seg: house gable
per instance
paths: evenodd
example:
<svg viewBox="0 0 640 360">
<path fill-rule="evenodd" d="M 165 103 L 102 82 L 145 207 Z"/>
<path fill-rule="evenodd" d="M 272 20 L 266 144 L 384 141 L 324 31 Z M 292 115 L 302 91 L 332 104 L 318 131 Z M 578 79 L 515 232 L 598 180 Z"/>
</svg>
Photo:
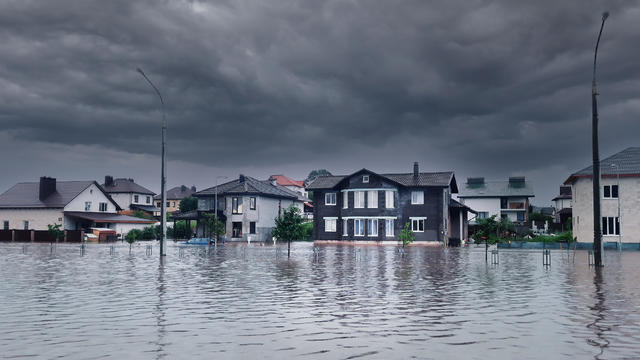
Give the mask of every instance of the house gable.
<svg viewBox="0 0 640 360">
<path fill-rule="evenodd" d="M 94 182 L 81 192 L 64 207 L 64 211 L 85 212 L 83 211 L 92 212 L 99 212 L 99 203 L 107 203 L 107 209 L 106 213 L 116 213 L 120 208 L 102 189 L 98 184 Z M 91 206 L 89 210 L 85 210 L 85 202 L 91 202 Z"/>
</svg>

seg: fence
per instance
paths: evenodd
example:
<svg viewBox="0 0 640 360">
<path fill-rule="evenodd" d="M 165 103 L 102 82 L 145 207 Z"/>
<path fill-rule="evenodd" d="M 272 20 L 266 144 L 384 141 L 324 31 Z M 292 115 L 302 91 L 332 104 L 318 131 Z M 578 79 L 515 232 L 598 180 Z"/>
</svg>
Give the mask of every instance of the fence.
<svg viewBox="0 0 640 360">
<path fill-rule="evenodd" d="M 0 242 L 9 242 L 13 241 L 18 242 L 54 242 L 57 240 L 46 230 L 0 230 Z M 61 242 L 81 242 L 85 232 L 81 230 L 67 230 L 65 233 L 65 237 L 59 240 Z"/>
</svg>

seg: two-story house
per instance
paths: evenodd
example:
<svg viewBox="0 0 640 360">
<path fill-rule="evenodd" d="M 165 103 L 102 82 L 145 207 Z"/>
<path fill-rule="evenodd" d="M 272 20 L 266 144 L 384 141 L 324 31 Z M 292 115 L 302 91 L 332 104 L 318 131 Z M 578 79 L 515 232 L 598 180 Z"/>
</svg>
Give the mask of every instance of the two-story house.
<svg viewBox="0 0 640 360">
<path fill-rule="evenodd" d="M 566 224 L 567 220 L 572 217 L 572 207 L 571 203 L 572 195 L 571 185 L 561 185 L 559 189 L 559 195 L 552 199 L 554 203 L 554 222 L 562 224 Z"/>
<path fill-rule="evenodd" d="M 515 223 L 523 223 L 529 221 L 529 198 L 534 197 L 533 186 L 523 177 L 511 177 L 506 181 L 487 181 L 482 177 L 476 177 L 474 178 L 468 178 L 465 184 L 461 188 L 458 197 L 462 203 L 476 210 L 478 219 L 491 217 L 495 215 L 498 220 L 505 218 Z"/>
<path fill-rule="evenodd" d="M 111 176 L 105 176 L 105 181 L 102 186 L 104 189 L 122 209 L 124 214 L 132 214 L 136 210 L 140 210 L 150 215 L 161 210 L 155 207 L 153 200 L 155 193 L 138 184 L 131 178 L 117 178 L 115 179 Z"/>
<path fill-rule="evenodd" d="M 187 197 L 191 197 L 197 191 L 195 186 L 188 187 L 183 185 L 168 189 L 166 196 L 166 209 L 167 213 L 172 213 L 176 212 L 180 210 L 180 204 L 182 200 Z M 160 194 L 154 196 L 154 200 L 155 204 L 158 209 L 154 214 L 154 216 L 161 217 L 161 209 L 162 203 Z"/>
<path fill-rule="evenodd" d="M 237 179 L 202 190 L 193 194 L 198 200 L 198 223 L 196 233 L 200 236 L 205 236 L 205 229 L 202 221 L 202 213 L 217 213 L 219 219 L 226 223 L 226 238 L 231 241 L 264 241 L 271 240 L 271 232 L 275 225 L 275 219 L 282 214 L 283 210 L 293 205 L 297 207 L 302 211 L 303 202 L 299 200 L 298 194 L 278 185 L 274 185 L 268 180 L 263 181 L 241 174 Z"/>
<path fill-rule="evenodd" d="M 110 228 L 123 235 L 133 228 L 141 229 L 147 226 L 153 225 L 156 221 L 137 218 L 119 214 L 120 207 L 103 189 L 96 181 L 58 181 L 54 178 L 46 177 L 41 177 L 39 182 L 27 182 L 19 183 L 0 195 L 0 222 L 3 230 L 47 230 L 49 225 L 60 224 L 64 230 L 87 230 L 93 227 Z"/>
<path fill-rule="evenodd" d="M 415 236 L 415 241 L 426 242 L 456 243 L 467 238 L 467 213 L 469 208 L 451 199 L 451 194 L 458 192 L 454 172 L 421 173 L 416 162 L 412 173 L 380 174 L 364 169 L 347 176 L 325 176 L 316 178 L 306 189 L 313 191 L 314 207 L 314 239 L 318 241 L 396 242 L 403 227 L 408 223 Z"/>
<path fill-rule="evenodd" d="M 600 164 L 601 176 L 599 195 L 601 207 L 601 232 L 604 244 L 622 242 L 622 248 L 640 249 L 640 147 L 631 147 L 602 160 Z M 572 225 L 573 235 L 577 237 L 577 241 L 583 243 L 593 243 L 593 169 L 591 165 L 573 174 L 563 183 L 572 187 Z"/>
</svg>

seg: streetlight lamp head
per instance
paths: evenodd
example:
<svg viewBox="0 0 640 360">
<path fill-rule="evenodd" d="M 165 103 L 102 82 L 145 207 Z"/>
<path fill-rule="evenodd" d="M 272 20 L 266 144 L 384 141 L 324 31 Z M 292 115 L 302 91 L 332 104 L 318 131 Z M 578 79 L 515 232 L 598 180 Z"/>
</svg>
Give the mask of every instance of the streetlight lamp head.
<svg viewBox="0 0 640 360">
<path fill-rule="evenodd" d="M 136 68 L 136 71 L 140 73 L 140 74 L 144 76 L 145 75 L 143 71 L 139 68 L 140 67 Z"/>
<path fill-rule="evenodd" d="M 602 20 L 605 21 L 609 16 L 609 12 L 607 11 L 605 11 L 602 15 Z"/>
</svg>

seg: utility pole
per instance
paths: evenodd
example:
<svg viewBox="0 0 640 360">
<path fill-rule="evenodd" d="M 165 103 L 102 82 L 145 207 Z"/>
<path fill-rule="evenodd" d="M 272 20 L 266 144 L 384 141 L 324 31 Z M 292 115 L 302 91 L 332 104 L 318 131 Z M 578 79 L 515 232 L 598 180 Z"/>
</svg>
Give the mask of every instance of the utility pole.
<svg viewBox="0 0 640 360">
<path fill-rule="evenodd" d="M 155 91 L 160 99 L 162 110 L 162 152 L 161 156 L 162 160 L 161 171 L 161 217 L 162 237 L 160 243 L 160 256 L 161 260 L 166 255 L 166 251 L 165 247 L 167 227 L 166 220 L 166 137 L 167 123 L 165 113 L 165 105 L 161 94 L 157 88 L 140 68 L 137 68 L 137 70 L 151 86 Z"/>
<path fill-rule="evenodd" d="M 592 139 L 593 161 L 593 209 L 594 241 L 593 245 L 594 249 L 594 264 L 597 268 L 603 265 L 602 258 L 602 246 L 601 223 L 600 194 L 600 166 L 598 142 L 598 122 L 597 99 L 596 67 L 597 53 L 599 44 L 605 21 L 609 17 L 609 12 L 603 12 L 601 26 L 597 40 L 594 55 L 593 69 L 592 90 Z"/>
</svg>

